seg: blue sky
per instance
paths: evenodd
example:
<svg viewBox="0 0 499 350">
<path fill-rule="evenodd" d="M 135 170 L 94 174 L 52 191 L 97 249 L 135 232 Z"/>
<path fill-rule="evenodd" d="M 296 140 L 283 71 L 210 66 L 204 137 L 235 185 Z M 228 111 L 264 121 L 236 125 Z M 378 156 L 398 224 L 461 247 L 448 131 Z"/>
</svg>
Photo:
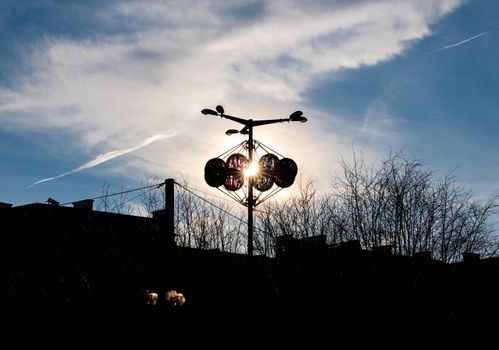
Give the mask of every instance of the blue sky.
<svg viewBox="0 0 499 350">
<path fill-rule="evenodd" d="M 483 198 L 499 194 L 499 65 L 499 2 L 490 0 L 338 1 L 224 1 L 37 1 L 1 0 L 0 5 L 0 201 L 17 205 L 46 201 L 49 196 L 64 203 L 100 195 L 105 182 L 114 190 L 139 187 L 147 177 L 175 178 L 209 193 L 218 193 L 203 181 L 204 163 L 245 139 L 242 135 L 225 136 L 225 129 L 241 127 L 230 120 L 200 114 L 201 109 L 223 105 L 228 114 L 253 119 L 284 118 L 296 110 L 302 110 L 309 122 L 277 124 L 256 128 L 254 138 L 296 161 L 303 177 L 315 180 L 318 189 L 327 191 L 335 175 L 340 173 L 339 158 L 351 159 L 353 147 L 371 161 L 385 158 L 391 150 L 400 150 L 421 160 L 442 175 L 455 167 L 457 178 Z"/>
</svg>

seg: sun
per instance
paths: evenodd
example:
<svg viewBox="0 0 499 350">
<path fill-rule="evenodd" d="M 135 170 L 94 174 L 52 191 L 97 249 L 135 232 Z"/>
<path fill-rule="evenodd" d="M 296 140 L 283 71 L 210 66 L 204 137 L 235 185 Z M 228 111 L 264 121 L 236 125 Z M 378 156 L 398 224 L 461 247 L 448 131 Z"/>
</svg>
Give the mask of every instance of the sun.
<svg viewBox="0 0 499 350">
<path fill-rule="evenodd" d="M 245 176 L 248 177 L 252 177 L 258 175 L 259 171 L 259 165 L 257 161 L 252 161 L 243 171 Z"/>
</svg>

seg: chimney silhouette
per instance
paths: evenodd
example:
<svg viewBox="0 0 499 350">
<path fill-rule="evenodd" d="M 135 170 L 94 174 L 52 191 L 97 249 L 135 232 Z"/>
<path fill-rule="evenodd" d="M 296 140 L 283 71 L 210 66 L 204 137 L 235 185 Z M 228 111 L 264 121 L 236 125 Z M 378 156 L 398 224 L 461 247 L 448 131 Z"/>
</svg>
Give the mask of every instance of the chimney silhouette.
<svg viewBox="0 0 499 350">
<path fill-rule="evenodd" d="M 78 201 L 72 203 L 74 208 L 79 208 L 85 210 L 92 211 L 93 209 L 93 204 L 94 200 L 90 199 L 87 199 Z"/>
</svg>

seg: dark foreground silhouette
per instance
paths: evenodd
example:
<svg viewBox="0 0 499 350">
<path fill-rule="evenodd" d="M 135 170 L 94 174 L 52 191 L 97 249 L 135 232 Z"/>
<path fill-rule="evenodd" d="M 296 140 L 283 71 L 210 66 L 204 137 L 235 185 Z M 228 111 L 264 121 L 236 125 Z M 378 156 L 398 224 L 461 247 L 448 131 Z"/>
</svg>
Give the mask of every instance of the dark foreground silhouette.
<svg viewBox="0 0 499 350">
<path fill-rule="evenodd" d="M 14 348 L 80 347 L 99 348 L 148 348 L 159 345 L 163 348 L 181 345 L 190 348 L 221 347 L 225 348 L 287 346 L 306 343 L 308 348 L 343 348 L 358 345 L 375 344 L 400 348 L 434 348 L 467 342 L 487 341 L 493 337 L 499 306 L 499 261 L 470 254 L 460 263 L 446 264 L 433 260 L 426 254 L 410 257 L 392 255 L 388 246 L 364 251 L 356 241 L 330 247 L 320 235 L 300 240 L 282 236 L 276 241 L 276 258 L 258 256 L 251 258 L 245 255 L 178 247 L 157 219 L 97 212 L 87 207 L 72 208 L 41 204 L 32 205 L 0 209 L 2 224 L 1 267 L 2 339 Z"/>
</svg>

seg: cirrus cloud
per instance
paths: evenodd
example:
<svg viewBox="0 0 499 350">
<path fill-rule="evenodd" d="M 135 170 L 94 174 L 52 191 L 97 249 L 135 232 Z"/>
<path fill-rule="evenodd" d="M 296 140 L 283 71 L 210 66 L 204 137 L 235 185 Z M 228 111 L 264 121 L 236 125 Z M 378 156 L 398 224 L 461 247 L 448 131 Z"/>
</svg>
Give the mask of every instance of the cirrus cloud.
<svg viewBox="0 0 499 350">
<path fill-rule="evenodd" d="M 366 125 L 354 125 L 340 115 L 326 114 L 309 106 L 303 96 L 317 81 L 334 78 L 337 71 L 375 65 L 403 54 L 413 42 L 431 34 L 430 25 L 460 5 L 458 0 L 394 1 L 315 2 L 289 1 L 244 1 L 234 5 L 221 1 L 193 1 L 171 2 L 149 0 L 143 1 L 117 2 L 102 9 L 94 8 L 100 15 L 92 22 L 96 26 L 94 35 L 81 37 L 49 35 L 32 44 L 24 61 L 30 73 L 20 77 L 8 87 L 0 88 L 0 118 L 3 126 L 23 129 L 58 130 L 76 135 L 74 142 L 80 144 L 82 155 L 88 157 L 90 153 L 103 153 L 103 149 L 125 149 L 166 128 L 182 131 L 182 138 L 174 138 L 164 141 L 170 152 L 159 152 L 154 146 L 142 149 L 140 158 L 121 160 L 130 167 L 147 169 L 153 173 L 199 173 L 209 154 L 220 153 L 220 129 L 231 125 L 201 119 L 200 110 L 220 103 L 231 107 L 228 113 L 245 117 L 250 113 L 262 117 L 286 117 L 292 111 L 306 107 L 306 114 L 315 132 L 300 132 L 309 151 L 331 158 L 324 146 L 347 150 L 351 141 L 342 135 L 328 132 L 328 125 L 333 124 L 345 130 L 361 130 Z M 262 130 L 261 136 L 270 135 L 276 144 L 297 153 L 297 159 L 308 157 L 302 149 L 289 143 L 294 133 L 284 129 L 277 134 Z M 122 31 L 99 31 L 98 24 L 108 27 L 111 22 L 114 28 L 124 27 Z M 311 173 L 325 170 L 310 165 Z M 376 118 L 369 110 L 369 120 Z M 61 152 L 61 147 L 54 147 L 54 152 Z"/>
</svg>

